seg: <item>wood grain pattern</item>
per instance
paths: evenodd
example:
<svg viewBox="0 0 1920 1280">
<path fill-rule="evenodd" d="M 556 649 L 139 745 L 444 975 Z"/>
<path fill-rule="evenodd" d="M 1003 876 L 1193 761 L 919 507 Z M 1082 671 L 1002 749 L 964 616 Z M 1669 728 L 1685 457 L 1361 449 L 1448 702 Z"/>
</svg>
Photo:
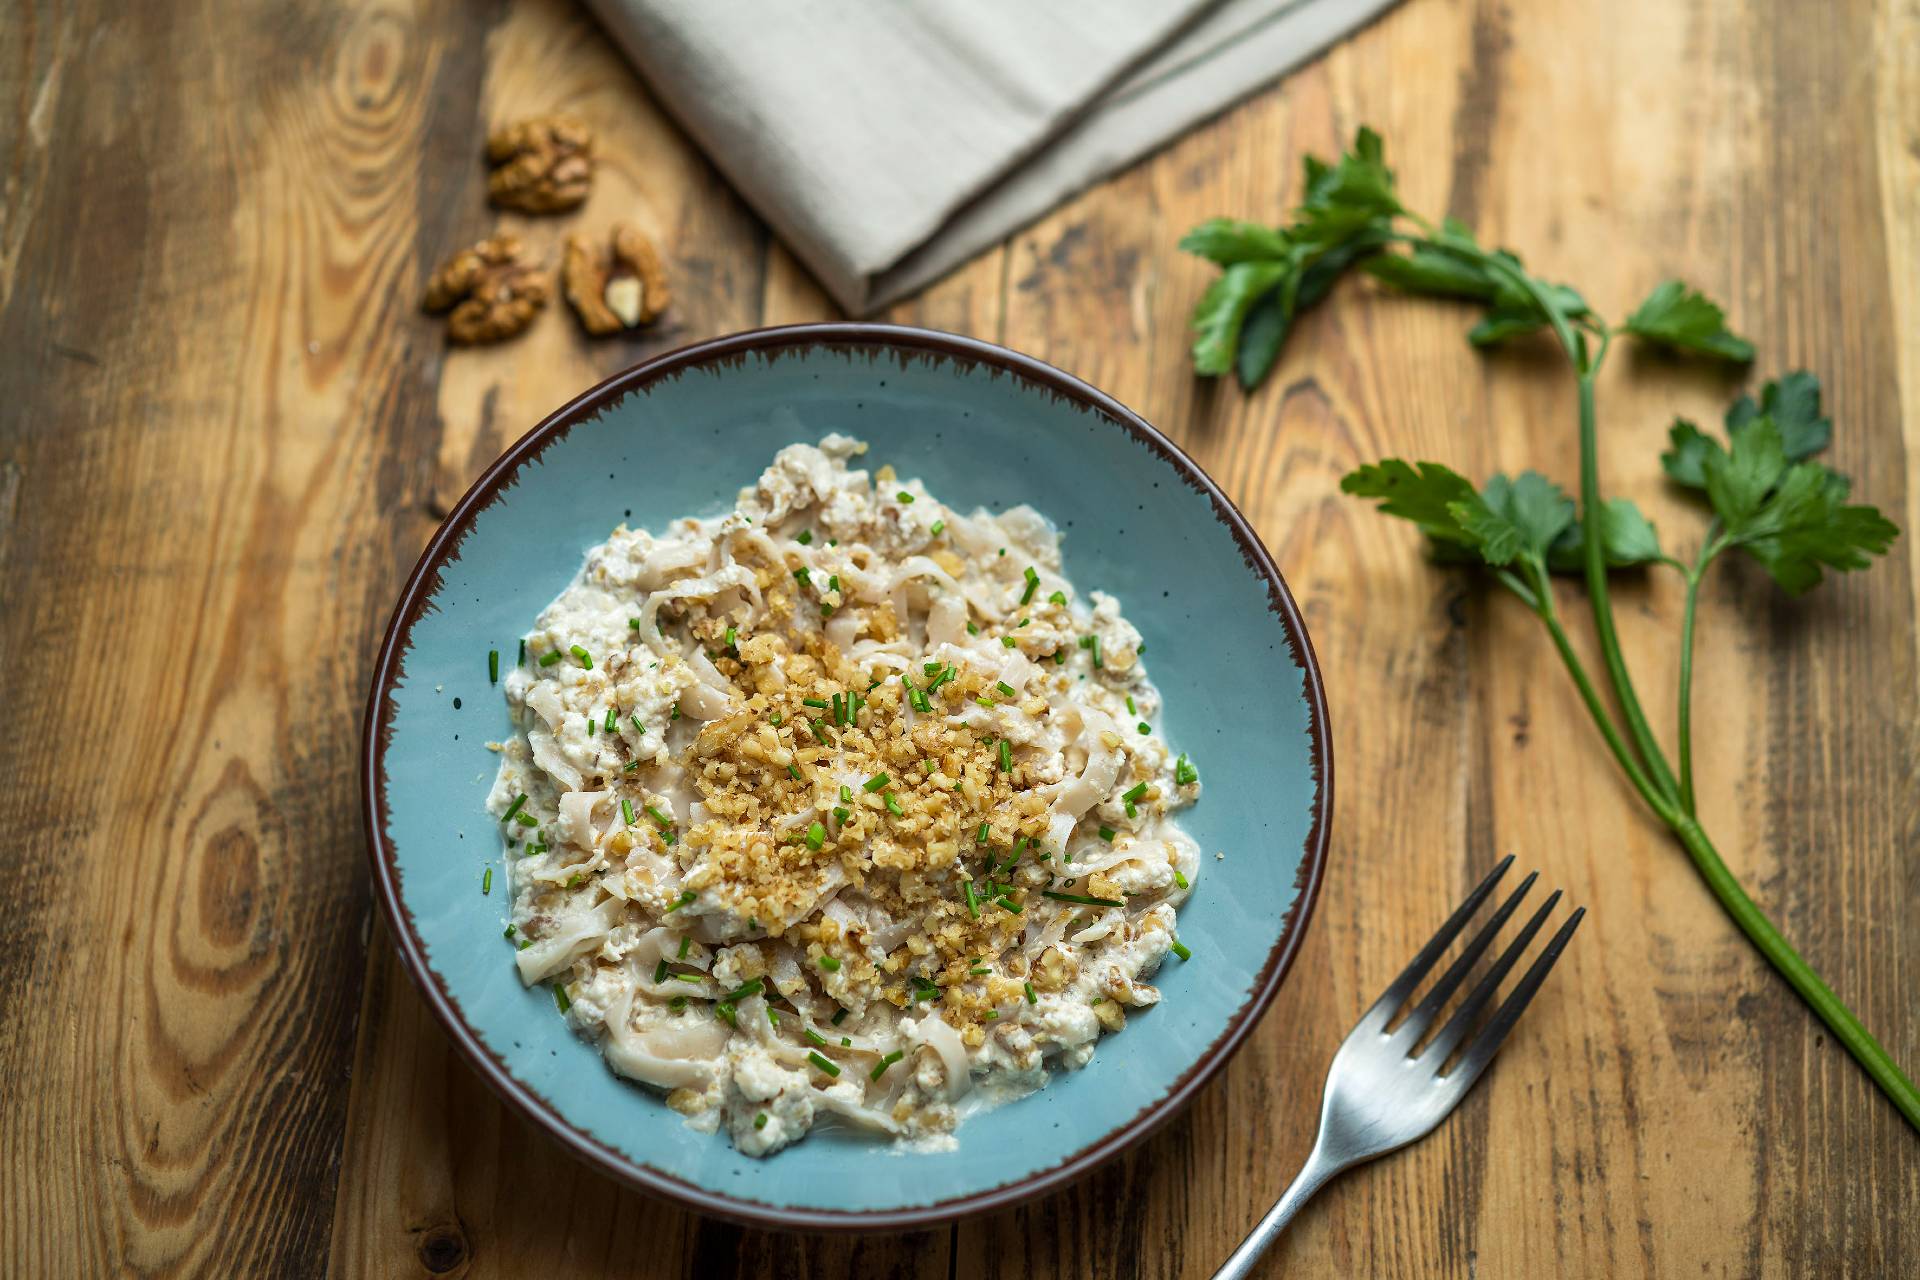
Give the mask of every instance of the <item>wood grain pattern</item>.
<svg viewBox="0 0 1920 1280">
<path fill-rule="evenodd" d="M 1165 428 L 1229 490 L 1269 543 L 1301 602 L 1327 673 L 1341 786 L 1325 894 L 1292 980 L 1224 1077 L 1169 1129 L 1071 1190 L 1014 1212 L 903 1238 L 823 1239 L 752 1232 L 692 1216 L 591 1175 L 495 1102 L 454 1056 L 369 919 L 354 795 L 359 705 L 385 610 L 442 511 L 507 442 L 580 387 L 659 349 L 741 327 L 828 317 L 832 306 L 676 129 L 579 10 L 561 0 L 469 4 L 368 0 L 348 6 L 17 6 L 0 35 L 0 657 L 17 673 L 0 760 L 13 861 L 0 893 L 0 1274 L 1205 1276 L 1305 1156 L 1323 1064 L 1356 1014 L 1484 866 L 1510 848 L 1592 910 L 1582 936 L 1490 1079 L 1433 1139 L 1338 1182 L 1301 1216 L 1268 1271 L 1425 1276 L 1898 1275 L 1920 1254 L 1920 1144 L 1719 914 L 1673 844 L 1635 808 L 1528 616 L 1419 558 L 1413 537 L 1335 492 L 1345 468 L 1387 453 L 1575 476 L 1572 390 L 1548 359 L 1470 354 L 1459 313 L 1349 284 L 1301 327 L 1270 384 L 1251 395 L 1190 376 L 1184 317 L 1211 270 L 1172 247 L 1187 225 L 1215 213 L 1275 219 L 1295 195 L 1298 154 L 1330 151 L 1363 120 L 1385 133 L 1412 205 L 1462 216 L 1619 316 L 1658 277 L 1679 272 L 1727 301 L 1764 371 L 1812 367 L 1829 386 L 1838 464 L 1911 531 L 1920 517 L 1920 7 L 1908 0 L 1575 3 L 1413 0 L 1297 74 L 1040 220 L 889 315 L 1006 342 L 1089 378 Z M 1920 1058 L 1920 566 L 1908 535 L 1885 563 L 1798 606 L 1739 569 L 1710 586 L 1698 654 L 1703 812 L 1735 870 L 1911 1071 Z M 676 269 L 668 324 L 633 340 L 590 345 L 554 316 L 508 348 L 449 353 L 413 303 L 432 263 L 493 227 L 475 150 L 487 124 L 559 106 L 596 123 L 608 161 L 576 220 L 510 220 L 550 258 L 565 231 L 639 219 Z M 1658 478 L 1652 458 L 1674 413 L 1712 421 L 1733 384 L 1659 359 L 1622 359 L 1601 386 L 1605 477 L 1684 546 L 1701 522 Z M 1669 725 L 1679 590 L 1658 577 L 1625 589 L 1619 612 L 1644 698 Z"/>
</svg>

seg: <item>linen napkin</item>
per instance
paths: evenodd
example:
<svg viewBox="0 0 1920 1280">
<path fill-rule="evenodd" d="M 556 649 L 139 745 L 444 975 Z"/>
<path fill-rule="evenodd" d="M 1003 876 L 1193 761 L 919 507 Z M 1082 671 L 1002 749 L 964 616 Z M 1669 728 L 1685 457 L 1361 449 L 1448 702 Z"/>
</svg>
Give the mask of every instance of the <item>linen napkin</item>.
<svg viewBox="0 0 1920 1280">
<path fill-rule="evenodd" d="M 865 314 L 919 288 L 1064 199 L 1302 62 L 1395 0 L 621 0 L 587 2 L 688 133 L 848 313 Z"/>
</svg>

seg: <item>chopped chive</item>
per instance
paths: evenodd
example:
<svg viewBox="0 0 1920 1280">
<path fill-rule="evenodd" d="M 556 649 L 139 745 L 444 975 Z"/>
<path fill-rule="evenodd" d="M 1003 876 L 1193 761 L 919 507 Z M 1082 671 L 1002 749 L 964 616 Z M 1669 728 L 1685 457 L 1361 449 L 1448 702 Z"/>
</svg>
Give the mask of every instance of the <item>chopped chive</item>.
<svg viewBox="0 0 1920 1280">
<path fill-rule="evenodd" d="M 1143 721 L 1138 723 L 1137 728 L 1138 732 L 1142 735 L 1150 735 L 1151 731 L 1150 725 Z"/>
<path fill-rule="evenodd" d="M 562 985 L 556 983 L 553 988 L 556 1006 L 563 1015 L 567 1013 L 570 1007 L 571 1003 Z"/>
<path fill-rule="evenodd" d="M 635 617 L 629 619 L 628 624 L 629 628 L 636 631 L 641 629 L 641 622 L 639 618 Z"/>
<path fill-rule="evenodd" d="M 484 896 L 490 894 L 492 875 L 492 868 L 488 867 L 485 871 L 483 877 L 482 890 Z"/>
<path fill-rule="evenodd" d="M 831 617 L 834 611 L 834 606 L 830 603 L 826 602 L 822 602 L 819 607 L 820 615 L 823 618 Z"/>
<path fill-rule="evenodd" d="M 818 1070 L 831 1077 L 837 1077 L 840 1073 L 840 1068 L 830 1060 L 821 1055 L 816 1051 L 810 1051 L 808 1055 L 809 1060 Z"/>
<path fill-rule="evenodd" d="M 1049 602 L 1054 604 L 1063 606 L 1067 604 L 1067 598 L 1063 592 L 1059 591 L 1054 591 L 1048 598 Z"/>
<path fill-rule="evenodd" d="M 963 881 L 963 894 L 970 917 L 978 919 L 978 898 L 974 890 L 972 881 Z"/>
<path fill-rule="evenodd" d="M 596 729 L 596 722 L 589 718 L 586 723 L 586 728 L 589 736 L 594 736 Z"/>
<path fill-rule="evenodd" d="M 564 887 L 569 889 L 578 888 L 584 881 L 584 876 L 580 873 L 576 873 L 569 877 Z"/>
<path fill-rule="evenodd" d="M 1006 739 L 1002 739 L 999 744 L 999 754 L 1000 770 L 1009 772 L 1012 768 L 1012 757 L 1010 744 Z"/>
<path fill-rule="evenodd" d="M 945 528 L 945 521 L 942 519 L 934 522 L 930 529 L 931 536 L 938 537 L 942 534 Z"/>
<path fill-rule="evenodd" d="M 825 827 L 816 820 L 808 826 L 805 838 L 809 847 L 817 851 L 823 847 L 825 836 Z"/>
<path fill-rule="evenodd" d="M 828 972 L 836 972 L 840 970 L 841 964 L 838 958 L 830 955 L 822 955 L 818 962 L 820 968 Z"/>
<path fill-rule="evenodd" d="M 974 966 L 970 968 L 969 973 L 974 976 L 989 976 L 991 973 L 991 968 L 984 966 Z"/>
<path fill-rule="evenodd" d="M 757 1130 L 764 1129 L 768 1121 L 768 1115 L 764 1111 L 756 1115 L 754 1122 L 754 1128 Z"/>
<path fill-rule="evenodd" d="M 803 705 L 826 711 L 830 706 L 828 701 L 812 698 L 806 698 L 802 700 Z"/>
<path fill-rule="evenodd" d="M 1013 698 L 1017 696 L 1017 691 L 1010 685 L 1004 681 L 997 681 L 995 686 L 1005 698 Z"/>
<path fill-rule="evenodd" d="M 985 844 L 988 842 L 990 830 L 990 824 L 983 821 L 978 827 L 976 835 L 976 844 Z"/>
<path fill-rule="evenodd" d="M 1091 648 L 1093 641 L 1093 636 L 1080 636 L 1078 643 L 1080 648 L 1087 649 Z"/>
<path fill-rule="evenodd" d="M 1011 636 L 1001 636 L 1001 642 L 1005 648 L 1012 649 L 1016 647 L 1016 640 Z"/>
<path fill-rule="evenodd" d="M 733 649 L 737 647 L 737 627 L 729 625 L 726 629 L 724 635 L 724 641 L 729 649 Z"/>
<path fill-rule="evenodd" d="M 594 664 L 591 654 L 582 646 L 577 644 L 570 646 L 569 651 L 581 664 L 584 669 L 592 669 Z"/>
<path fill-rule="evenodd" d="M 636 820 L 629 798 L 622 797 L 620 802 L 624 823 L 630 828 Z"/>
<path fill-rule="evenodd" d="M 852 1044 L 850 1038 L 843 1036 L 840 1041 L 841 1046 L 844 1048 L 850 1048 Z"/>
<path fill-rule="evenodd" d="M 904 816 L 904 811 L 893 792 L 887 791 L 883 796 L 887 809 L 896 816 Z"/>
<path fill-rule="evenodd" d="M 847 1016 L 848 1012 L 845 1008 L 838 1009 L 830 1020 L 831 1024 L 837 1026 L 841 1024 Z"/>
<path fill-rule="evenodd" d="M 547 667 L 558 663 L 562 658 L 562 653 L 558 650 L 553 650 L 542 656 L 538 660 L 538 665 L 542 667 Z"/>
<path fill-rule="evenodd" d="M 523 951 L 532 947 L 534 945 L 533 940 L 522 938 L 518 944 L 517 949 Z"/>
<path fill-rule="evenodd" d="M 1023 985 L 1025 997 L 1027 1001 L 1030 1005 L 1037 1004 L 1037 994 L 1034 987 L 1030 981 L 1025 981 Z"/>
<path fill-rule="evenodd" d="M 517 926 L 510 924 L 503 930 L 503 937 L 510 940 L 514 937 L 517 931 Z"/>
<path fill-rule="evenodd" d="M 670 1009 L 676 1012 L 682 1011 L 687 1007 L 688 1001 L 688 997 L 680 994 L 669 999 L 668 1003 Z"/>
<path fill-rule="evenodd" d="M 1143 798 L 1149 787 L 1149 783 L 1142 781 L 1123 794 L 1123 800 L 1129 802 L 1136 802 Z"/>
<path fill-rule="evenodd" d="M 513 818 L 519 811 L 527 798 L 525 794 L 518 794 L 499 820 L 503 823 Z"/>
<path fill-rule="evenodd" d="M 842 784 L 839 788 L 839 797 L 843 803 L 851 804 L 854 799 L 849 786 Z"/>
<path fill-rule="evenodd" d="M 1003 547 L 999 549 L 997 554 L 1002 557 L 1006 555 L 1007 548 Z"/>
<path fill-rule="evenodd" d="M 984 708 L 990 709 L 997 705 L 992 699 L 980 696 L 975 696 L 974 701 Z"/>
<path fill-rule="evenodd" d="M 715 1004 L 713 1007 L 714 1015 L 737 1027 L 737 1019 L 733 1007 L 723 1001 Z"/>
<path fill-rule="evenodd" d="M 796 537 L 796 541 L 802 545 L 809 545 L 813 540 L 813 536 L 811 530 L 804 530 Z"/>
<path fill-rule="evenodd" d="M 683 960 L 689 955 L 691 940 L 690 936 L 684 935 L 680 939 L 679 945 L 677 951 L 677 958 Z"/>
<path fill-rule="evenodd" d="M 901 1060 L 903 1052 L 899 1050 L 895 1050 L 879 1060 L 870 1073 L 870 1079 L 877 1082 L 893 1064 Z"/>
<path fill-rule="evenodd" d="M 1115 837 L 1115 833 L 1113 829 L 1103 825 L 1099 828 L 1098 833 L 1100 839 L 1108 843 L 1112 843 Z"/>
<path fill-rule="evenodd" d="M 539 826 L 539 820 L 531 814 L 526 812 L 522 812 L 517 815 L 516 821 L 523 827 L 534 828 Z"/>
<path fill-rule="evenodd" d="M 683 891 L 681 897 L 662 914 L 669 914 L 693 903 L 697 896 L 693 891 Z"/>
<path fill-rule="evenodd" d="M 603 726 L 604 731 L 610 734 L 616 732 L 618 727 L 615 708 L 609 706 L 605 716 Z"/>
<path fill-rule="evenodd" d="M 497 684 L 499 673 L 499 653 L 497 649 L 490 649 L 488 656 L 489 679 L 491 684 Z"/>
<path fill-rule="evenodd" d="M 1197 769 L 1188 761 L 1186 754 L 1182 753 L 1178 758 L 1176 765 L 1175 780 L 1177 785 L 1188 785 L 1198 781 Z"/>
<path fill-rule="evenodd" d="M 803 1028 L 803 1033 L 808 1042 L 823 1047 L 827 1046 L 829 1042 L 825 1037 L 821 1036 L 811 1028 Z"/>
<path fill-rule="evenodd" d="M 1182 943 L 1176 938 L 1171 945 L 1171 951 L 1183 961 L 1191 959 L 1191 951 Z"/>
<path fill-rule="evenodd" d="M 767 1009 L 767 1015 L 769 1023 L 776 1028 L 780 1025 L 780 1021 L 778 1013 L 775 1009 L 770 1006 Z"/>
<path fill-rule="evenodd" d="M 1014 902 L 1008 897 L 1003 895 L 995 900 L 995 905 L 1013 914 L 1023 914 L 1023 907 L 1019 904 Z"/>
<path fill-rule="evenodd" d="M 842 725 L 846 724 L 845 695 L 836 692 L 832 697 L 830 705 L 830 711 L 835 725 Z"/>
<path fill-rule="evenodd" d="M 793 763 L 789 762 L 786 766 L 787 773 L 795 780 L 800 780 L 802 776 L 798 769 Z"/>
<path fill-rule="evenodd" d="M 821 745 L 831 745 L 831 741 L 824 732 L 823 721 L 818 717 L 809 722 L 812 734 Z"/>
<path fill-rule="evenodd" d="M 658 824 L 664 828 L 672 826 L 672 820 L 654 805 L 647 804 L 644 811 Z"/>
<path fill-rule="evenodd" d="M 698 974 L 675 973 L 670 976 L 674 979 L 689 983 L 700 983 L 703 979 L 702 975 Z"/>
<path fill-rule="evenodd" d="M 1125 696 L 1125 703 L 1130 714 L 1138 714 L 1134 701 L 1131 695 Z"/>
<path fill-rule="evenodd" d="M 969 635 L 978 636 L 979 632 L 977 625 L 969 620 L 966 627 Z"/>
<path fill-rule="evenodd" d="M 1091 647 L 1092 664 L 1095 669 L 1101 669 L 1103 665 L 1099 636 L 1095 635 L 1091 639 Z"/>
<path fill-rule="evenodd" d="M 1059 901 L 1087 905 L 1109 907 L 1123 907 L 1124 903 L 1120 901 L 1096 897 L 1063 893 L 1050 890 L 1042 890 L 1043 896 Z"/>
<path fill-rule="evenodd" d="M 871 777 L 863 784 L 863 790 L 869 793 L 876 792 L 887 786 L 891 779 L 887 773 L 882 772 Z"/>
<path fill-rule="evenodd" d="M 1067 659 L 1066 651 L 1062 650 L 1057 650 L 1053 656 L 1054 661 L 1056 665 L 1064 665 Z"/>
<path fill-rule="evenodd" d="M 847 822 L 851 815 L 850 811 L 843 807 L 836 806 L 831 811 L 836 823 L 843 824 Z"/>
<path fill-rule="evenodd" d="M 1039 577 L 1033 566 L 1028 566 L 1024 572 L 1026 586 L 1020 601 L 1022 605 L 1029 604 L 1039 584 Z"/>
<path fill-rule="evenodd" d="M 721 1003 L 734 1004 L 741 1000 L 760 993 L 763 988 L 762 979 L 756 978 L 747 982 L 721 998 Z"/>
<path fill-rule="evenodd" d="M 657 962 L 652 981 L 657 984 L 666 981 L 671 971 L 669 963 L 663 956 Z"/>
<path fill-rule="evenodd" d="M 897 499 L 904 504 L 912 504 L 915 500 L 914 495 L 905 490 L 899 490 L 896 495 Z"/>
<path fill-rule="evenodd" d="M 1186 890 L 1190 888 L 1190 883 L 1183 873 L 1176 869 L 1174 872 L 1174 880 L 1179 888 Z"/>
<path fill-rule="evenodd" d="M 837 575 L 830 575 L 828 586 L 830 591 L 837 592 L 841 591 L 840 581 Z"/>
<path fill-rule="evenodd" d="M 641 761 L 634 760 L 627 763 L 623 768 L 623 772 L 631 773 L 637 771 L 641 766 Z"/>
<path fill-rule="evenodd" d="M 810 569 L 805 566 L 801 566 L 793 571 L 793 575 L 797 581 L 804 585 L 811 585 L 810 580 Z"/>
<path fill-rule="evenodd" d="M 681 716 L 681 711 L 678 701 L 673 706 L 669 717 L 670 721 L 677 721 Z"/>
<path fill-rule="evenodd" d="M 1131 801 L 1123 801 L 1124 811 L 1128 819 L 1135 819 L 1138 815 L 1137 806 Z"/>
<path fill-rule="evenodd" d="M 517 665 L 523 666 L 525 662 L 526 652 L 526 643 L 524 637 L 518 641 L 518 652 Z"/>
</svg>

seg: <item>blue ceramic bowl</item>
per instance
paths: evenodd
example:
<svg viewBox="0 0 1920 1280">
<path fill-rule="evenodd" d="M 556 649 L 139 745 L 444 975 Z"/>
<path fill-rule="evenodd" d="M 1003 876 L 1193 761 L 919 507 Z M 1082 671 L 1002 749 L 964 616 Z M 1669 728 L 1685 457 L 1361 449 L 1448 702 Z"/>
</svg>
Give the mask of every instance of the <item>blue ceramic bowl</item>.
<svg viewBox="0 0 1920 1280">
<path fill-rule="evenodd" d="M 1201 471 L 1152 427 L 1099 391 L 1030 358 L 961 337 L 887 326 L 836 323 L 742 333 L 658 357 L 587 392 L 522 438 L 471 487 L 428 546 L 397 605 L 380 653 L 365 724 L 364 789 L 374 883 L 402 960 L 459 1049 L 500 1095 L 586 1161 L 635 1186 L 738 1221 L 804 1229 L 916 1227 L 1006 1205 L 1057 1187 L 1136 1142 L 1173 1116 L 1224 1064 L 1271 1001 L 1304 934 L 1325 857 L 1332 790 L 1331 742 L 1320 675 L 1299 613 L 1271 559 L 1238 511 Z M 614 1076 L 557 1015 L 545 988 L 523 989 L 502 934 L 509 897 L 480 887 L 500 842 L 483 805 L 497 762 L 485 745 L 510 733 L 504 702 L 487 677 L 490 647 L 512 660 L 516 639 L 575 572 L 585 551 L 623 520 L 650 528 L 683 514 L 720 512 L 781 446 L 836 430 L 870 441 L 872 454 L 961 508 L 1031 503 L 1061 528 L 1066 571 L 1078 585 L 1112 591 L 1146 638 L 1149 671 L 1165 696 L 1164 737 L 1198 765 L 1204 795 L 1183 819 L 1203 849 L 1200 878 L 1179 922 L 1194 958 L 1160 969 L 1163 1003 L 1101 1042 L 1093 1062 L 1028 1098 L 967 1120 L 952 1153 L 890 1155 L 858 1137 L 824 1131 L 764 1161 L 737 1155 L 723 1136 L 690 1132 L 658 1097 Z"/>
</svg>

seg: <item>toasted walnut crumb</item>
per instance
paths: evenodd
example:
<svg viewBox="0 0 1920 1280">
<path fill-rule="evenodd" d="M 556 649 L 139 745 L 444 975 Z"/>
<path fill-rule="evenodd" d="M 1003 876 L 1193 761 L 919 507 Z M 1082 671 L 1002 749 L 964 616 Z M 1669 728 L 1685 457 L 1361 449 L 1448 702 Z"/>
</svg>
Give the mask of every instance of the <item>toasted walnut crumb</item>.
<svg viewBox="0 0 1920 1280">
<path fill-rule="evenodd" d="M 521 262 L 522 245 L 515 236 L 494 236 L 454 255 L 428 281 L 422 308 L 431 313 L 449 310 L 448 333 L 452 341 L 463 344 L 484 344 L 503 340 L 524 331 L 548 299 L 548 285 L 537 269 Z"/>
<path fill-rule="evenodd" d="M 1118 1032 L 1124 1028 L 1126 1021 L 1124 1010 L 1119 1003 L 1111 999 L 1105 999 L 1092 1007 L 1096 1018 L 1104 1029 L 1109 1032 Z"/>
<path fill-rule="evenodd" d="M 495 167 L 489 178 L 489 197 L 495 205 L 530 213 L 552 213 L 571 209 L 583 203 L 590 191 L 593 165 L 591 131 L 576 117 L 557 115 L 525 121 L 494 131 L 487 140 L 487 157 Z"/>
</svg>

